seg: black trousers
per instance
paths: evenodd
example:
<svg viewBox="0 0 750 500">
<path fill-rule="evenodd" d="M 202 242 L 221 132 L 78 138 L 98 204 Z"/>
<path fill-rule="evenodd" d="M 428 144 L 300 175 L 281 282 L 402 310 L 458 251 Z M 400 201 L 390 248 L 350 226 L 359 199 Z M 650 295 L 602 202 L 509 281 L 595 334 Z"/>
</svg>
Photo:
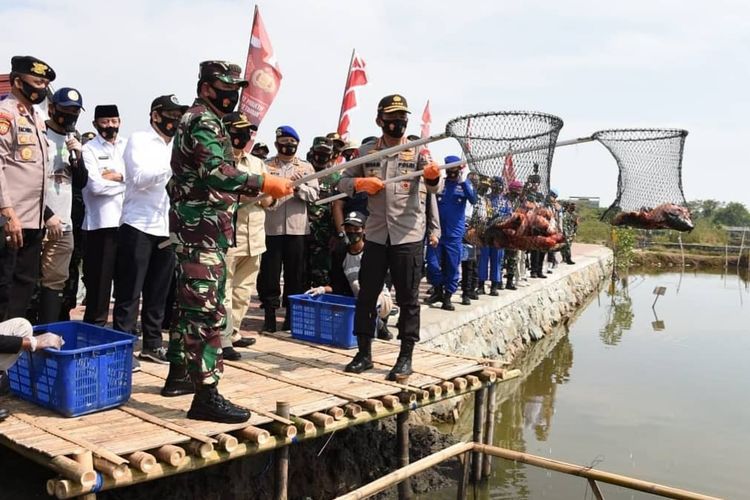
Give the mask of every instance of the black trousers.
<svg viewBox="0 0 750 500">
<path fill-rule="evenodd" d="M 530 252 L 531 266 L 531 271 L 532 275 L 537 275 L 542 274 L 542 270 L 544 259 L 546 253 L 542 251 L 534 250 Z"/>
<path fill-rule="evenodd" d="M 23 229 L 23 246 L 18 249 L 5 246 L 0 252 L 0 320 L 26 316 L 34 289 L 39 280 L 40 274 L 41 247 L 44 233 L 44 229 Z"/>
<path fill-rule="evenodd" d="M 117 237 L 118 228 L 106 228 L 97 230 L 85 231 L 85 251 L 83 265 L 84 281 L 86 288 L 86 307 L 84 315 L 84 322 L 102 326 L 106 325 L 108 318 L 113 279 L 116 265 Z"/>
<path fill-rule="evenodd" d="M 377 310 L 377 300 L 385 282 L 386 274 L 389 270 L 395 290 L 397 303 L 400 309 L 398 326 L 400 340 L 419 342 L 420 320 L 419 287 L 423 262 L 423 245 L 422 241 L 398 245 L 387 243 L 383 245 L 366 241 L 360 269 L 360 290 L 357 300 L 355 312 L 354 331 L 356 335 L 374 336 L 376 328 Z"/>
<path fill-rule="evenodd" d="M 125 223 L 119 228 L 116 264 L 115 295 L 115 302 L 113 314 L 113 329 L 135 334 L 140 299 L 142 294 L 141 313 L 141 328 L 143 336 L 143 348 L 154 349 L 162 346 L 162 324 L 164 317 L 167 298 L 175 265 L 175 257 L 171 245 L 160 250 L 159 245 L 168 239 L 145 233 Z"/>
<path fill-rule="evenodd" d="M 258 289 L 260 293 L 260 299 L 265 308 L 276 309 L 282 306 L 288 309 L 288 296 L 305 293 L 306 263 L 306 237 L 302 235 L 284 235 L 280 236 L 266 236 L 266 251 L 262 254 L 261 259 L 258 282 Z M 282 268 L 283 266 L 284 288 L 282 297 L 280 284 Z"/>
</svg>

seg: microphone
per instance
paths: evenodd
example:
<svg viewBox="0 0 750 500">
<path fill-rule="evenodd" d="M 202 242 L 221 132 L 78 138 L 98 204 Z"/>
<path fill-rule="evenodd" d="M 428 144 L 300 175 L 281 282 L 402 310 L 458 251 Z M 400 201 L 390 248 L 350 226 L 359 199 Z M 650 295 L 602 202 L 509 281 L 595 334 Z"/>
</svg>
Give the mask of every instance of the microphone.
<svg viewBox="0 0 750 500">
<path fill-rule="evenodd" d="M 69 125 L 66 129 L 66 140 L 73 138 L 75 138 L 75 125 Z M 71 163 L 78 162 L 78 152 L 74 150 L 69 151 L 70 155 Z"/>
</svg>

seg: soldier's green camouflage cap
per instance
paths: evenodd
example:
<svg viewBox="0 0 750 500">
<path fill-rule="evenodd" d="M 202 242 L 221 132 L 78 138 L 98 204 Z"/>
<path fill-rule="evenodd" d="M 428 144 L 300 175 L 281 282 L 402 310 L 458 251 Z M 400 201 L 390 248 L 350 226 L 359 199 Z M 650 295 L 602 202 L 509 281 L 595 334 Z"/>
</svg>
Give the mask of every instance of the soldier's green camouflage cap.
<svg viewBox="0 0 750 500">
<path fill-rule="evenodd" d="M 239 85 L 244 88 L 248 86 L 248 81 L 240 77 L 241 71 L 240 66 L 235 64 L 224 61 L 210 60 L 212 61 L 205 61 L 200 63 L 199 75 L 199 79 L 215 78 L 225 83 Z"/>
<path fill-rule="evenodd" d="M 330 138 L 326 137 L 318 136 L 313 139 L 312 150 L 318 150 L 325 149 L 329 151 L 333 151 L 333 142 Z"/>
</svg>

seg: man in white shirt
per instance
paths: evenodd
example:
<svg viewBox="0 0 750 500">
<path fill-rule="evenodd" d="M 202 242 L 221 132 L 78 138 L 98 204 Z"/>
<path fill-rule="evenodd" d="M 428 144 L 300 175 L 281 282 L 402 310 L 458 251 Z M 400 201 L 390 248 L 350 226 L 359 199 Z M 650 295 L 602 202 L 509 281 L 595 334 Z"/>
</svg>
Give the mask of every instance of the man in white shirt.
<svg viewBox="0 0 750 500">
<path fill-rule="evenodd" d="M 135 334 L 140 296 L 144 296 L 141 305 L 141 328 L 143 336 L 143 344 L 139 359 L 167 364 L 166 349 L 162 345 L 162 325 L 169 288 L 175 265 L 175 258 L 171 245 L 162 245 L 169 240 L 169 197 L 166 191 L 166 185 L 172 175 L 171 165 L 171 142 L 180 119 L 188 107 L 180 105 L 175 95 L 165 95 L 154 99 L 151 105 L 150 130 L 133 133 L 129 140 L 123 156 L 125 167 L 125 189 L 120 228 L 118 232 L 113 328 L 125 332 Z"/>
<path fill-rule="evenodd" d="M 119 227 L 125 188 L 123 154 L 127 144 L 126 140 L 118 136 L 120 124 L 119 112 L 116 105 L 101 105 L 95 107 L 95 117 L 93 124 L 99 134 L 82 148 L 82 154 L 89 178 L 86 186 L 82 192 L 86 210 L 82 228 L 85 232 L 85 252 L 83 265 L 84 281 L 86 288 L 86 309 L 84 315 L 85 322 L 102 326 L 107 322 L 115 264 L 117 244 L 117 231 Z"/>
</svg>

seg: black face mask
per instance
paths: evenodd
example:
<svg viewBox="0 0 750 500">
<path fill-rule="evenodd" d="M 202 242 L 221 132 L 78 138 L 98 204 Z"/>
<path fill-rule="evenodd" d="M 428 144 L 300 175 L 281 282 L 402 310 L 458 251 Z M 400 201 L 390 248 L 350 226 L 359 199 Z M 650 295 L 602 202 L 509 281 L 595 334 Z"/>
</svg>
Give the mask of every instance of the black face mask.
<svg viewBox="0 0 750 500">
<path fill-rule="evenodd" d="M 209 101 L 219 110 L 224 113 L 229 113 L 233 111 L 239 100 L 239 90 L 222 90 L 215 87 L 212 87 L 216 95 L 216 98 L 209 98 Z M 225 104 L 225 99 L 227 103 Z"/>
<path fill-rule="evenodd" d="M 107 126 L 109 127 L 102 127 L 96 126 L 97 130 L 102 137 L 106 140 L 113 140 L 117 135 L 119 131 L 119 127 Z"/>
<path fill-rule="evenodd" d="M 446 177 L 449 179 L 454 180 L 459 178 L 460 173 L 459 171 L 447 170 L 446 173 Z"/>
<path fill-rule="evenodd" d="M 383 125 L 382 130 L 384 134 L 389 136 L 393 138 L 401 138 L 405 134 L 407 126 L 407 120 L 400 119 L 390 120 L 386 120 L 382 119 Z"/>
<path fill-rule="evenodd" d="M 75 128 L 79 115 L 75 114 L 66 113 L 59 110 L 55 107 L 53 105 L 50 109 L 51 115 L 52 120 L 63 129 L 67 131 Z"/>
<path fill-rule="evenodd" d="M 359 232 L 347 232 L 346 235 L 347 240 L 350 246 L 353 246 L 362 241 L 363 235 L 363 233 Z"/>
<path fill-rule="evenodd" d="M 39 104 L 43 102 L 47 95 L 46 89 L 39 89 L 33 86 L 27 82 L 23 80 L 21 80 L 22 87 L 20 92 L 33 104 Z"/>
<path fill-rule="evenodd" d="M 277 150 L 281 155 L 288 156 L 292 156 L 296 154 L 297 149 L 297 145 L 287 144 L 281 144 L 277 142 L 275 145 Z"/>
<path fill-rule="evenodd" d="M 232 147 L 236 149 L 240 150 L 244 149 L 251 139 L 251 134 L 249 128 L 235 131 L 230 131 L 229 134 L 231 139 Z"/>
<path fill-rule="evenodd" d="M 313 153 L 312 158 L 312 162 L 314 167 L 319 168 L 323 168 L 331 159 L 331 155 L 329 154 L 317 153 Z"/>
<path fill-rule="evenodd" d="M 161 122 L 154 122 L 155 125 L 161 133 L 168 137 L 172 137 L 176 134 L 177 126 L 179 119 L 169 118 L 163 115 L 160 115 L 161 119 Z"/>
</svg>

